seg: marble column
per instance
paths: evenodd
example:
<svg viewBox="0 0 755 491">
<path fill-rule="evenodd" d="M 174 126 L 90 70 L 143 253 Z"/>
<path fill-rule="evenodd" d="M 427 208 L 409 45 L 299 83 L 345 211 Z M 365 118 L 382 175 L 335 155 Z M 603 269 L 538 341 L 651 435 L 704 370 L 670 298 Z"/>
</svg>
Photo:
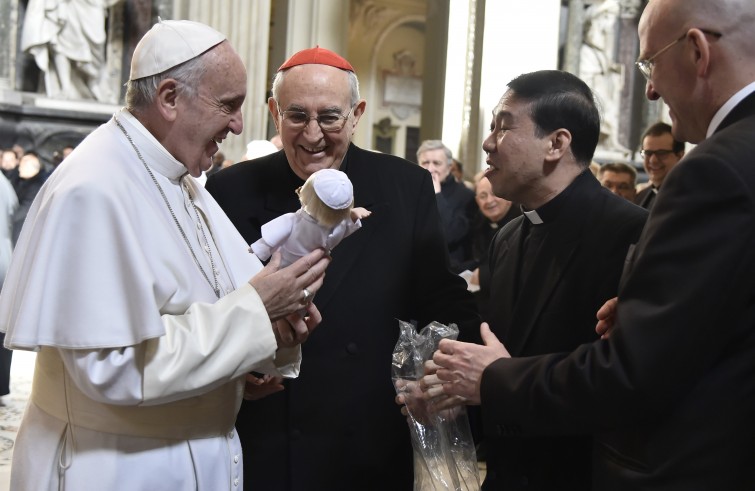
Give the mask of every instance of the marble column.
<svg viewBox="0 0 755 491">
<path fill-rule="evenodd" d="M 18 0 L 0 0 L 0 89 L 14 89 L 15 67 L 17 31 L 18 25 L 17 12 Z"/>
<path fill-rule="evenodd" d="M 317 44 L 348 57 L 348 37 L 350 5 L 350 0 L 310 0 L 306 1 L 294 0 L 288 0 L 288 9 L 286 42 L 287 52 L 289 56 L 297 51 L 315 46 Z"/>
<path fill-rule="evenodd" d="M 458 159 L 464 163 L 465 178 L 471 180 L 479 169 L 482 159 L 481 143 L 484 137 L 483 133 L 484 123 L 480 124 L 481 120 L 488 115 L 483 115 L 479 104 L 482 67 L 482 58 L 483 36 L 485 21 L 485 0 L 469 0 L 469 10 L 467 40 L 466 73 L 465 81 L 463 123 L 459 146 Z"/>
<path fill-rule="evenodd" d="M 422 88 L 422 121 L 420 129 L 420 141 L 431 139 L 440 139 L 443 132 L 443 120 L 445 96 L 445 78 L 447 59 L 446 59 L 448 40 L 449 18 L 449 5 L 447 1 L 439 0 L 428 0 L 425 41 L 426 46 L 424 64 L 426 68 Z"/>
<path fill-rule="evenodd" d="M 648 118 L 653 122 L 659 119 L 660 113 L 656 108 L 659 104 L 648 101 L 645 96 L 646 80 L 636 67 L 635 62 L 639 54 L 639 41 L 637 31 L 639 18 L 646 1 L 642 0 L 622 0 L 619 22 L 619 37 L 617 61 L 623 66 L 624 74 L 624 82 L 621 94 L 621 100 L 620 113 L 625 116 L 619 121 L 619 139 L 626 147 L 635 152 L 639 146 L 639 139 L 641 134 L 648 125 Z"/>
<path fill-rule="evenodd" d="M 585 9 L 583 0 L 568 0 L 568 7 L 567 31 L 565 42 L 562 69 L 573 74 L 580 74 L 580 50 L 583 40 L 583 33 L 584 13 Z"/>
</svg>

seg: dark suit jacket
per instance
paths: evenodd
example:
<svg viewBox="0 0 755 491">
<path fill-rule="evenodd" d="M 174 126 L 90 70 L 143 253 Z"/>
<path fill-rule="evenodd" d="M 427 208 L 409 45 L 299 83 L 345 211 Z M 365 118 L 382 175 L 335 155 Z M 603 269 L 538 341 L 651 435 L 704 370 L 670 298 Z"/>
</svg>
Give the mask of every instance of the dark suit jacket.
<svg viewBox="0 0 755 491">
<path fill-rule="evenodd" d="M 590 172 L 586 170 L 568 188 L 538 210 L 545 223 L 532 230 L 528 252 L 536 262 L 530 274 L 517 280 L 518 265 L 521 261 L 521 239 L 524 226 L 533 228 L 524 216 L 516 218 L 496 236 L 491 255 L 491 327 L 513 356 L 528 356 L 569 350 L 596 339 L 595 314 L 605 301 L 616 296 L 625 257 L 631 245 L 637 242 L 647 217 L 646 211 L 603 188 Z M 592 437 L 534 437 L 502 436 L 495 424 L 484 425 L 488 455 L 488 474 L 484 489 L 573 490 L 585 491 L 590 489 Z M 495 409 L 482 404 L 483 421 L 496 420 L 489 412 Z M 538 248 L 534 241 L 536 233 L 543 240 Z"/>
<path fill-rule="evenodd" d="M 452 270 L 458 273 L 462 271 L 461 265 L 472 256 L 472 235 L 471 235 L 473 219 L 478 210 L 476 205 L 474 192 L 461 183 L 456 181 L 453 175 L 449 174 L 445 181 L 441 185 L 441 192 L 435 195 L 443 229 L 451 261 Z"/>
<path fill-rule="evenodd" d="M 361 228 L 334 248 L 323 286 L 314 299 L 324 319 L 303 346 L 302 372 L 298 379 L 286 381 L 286 390 L 258 401 L 244 402 L 236 422 L 243 446 L 247 488 L 263 490 L 411 490 L 413 481 L 412 452 L 407 423 L 394 401 L 395 393 L 391 380 L 391 358 L 399 332 L 398 320 L 416 320 L 420 328 L 433 320 L 461 323 L 461 329 L 479 334 L 479 320 L 464 281 L 451 273 L 429 172 L 394 156 L 365 151 L 352 144 L 340 169 L 347 173 L 354 186 L 355 204 L 373 211 Z M 304 183 L 289 167 L 283 151 L 253 161 L 237 164 L 208 178 L 207 187 L 248 242 L 259 239 L 261 225 L 284 213 L 295 211 L 300 205 L 294 190 Z"/>
<path fill-rule="evenodd" d="M 650 210 L 654 204 L 656 196 L 658 191 L 651 185 L 650 185 L 637 194 L 635 199 L 635 203 L 644 208 Z"/>
<path fill-rule="evenodd" d="M 506 432 L 539 433 L 600 432 L 594 474 L 596 489 L 613 491 L 634 490 L 692 491 L 696 490 L 755 490 L 755 264 L 755 94 L 750 95 L 731 112 L 712 136 L 699 144 L 667 175 L 642 235 L 627 263 L 620 288 L 616 327 L 609 340 L 584 345 L 572 353 L 496 361 L 484 371 L 481 388 L 483 404 L 495 409 L 488 423 Z"/>
<path fill-rule="evenodd" d="M 512 204 L 509 210 L 503 218 L 495 223 L 490 222 L 479 210 L 473 228 L 473 258 L 464 264 L 464 268 L 472 271 L 479 268 L 479 290 L 474 293 L 480 315 L 483 321 L 488 321 L 489 315 L 491 272 L 490 265 L 490 250 L 495 236 L 499 230 L 512 220 L 521 215 L 521 207 L 517 204 Z"/>
</svg>

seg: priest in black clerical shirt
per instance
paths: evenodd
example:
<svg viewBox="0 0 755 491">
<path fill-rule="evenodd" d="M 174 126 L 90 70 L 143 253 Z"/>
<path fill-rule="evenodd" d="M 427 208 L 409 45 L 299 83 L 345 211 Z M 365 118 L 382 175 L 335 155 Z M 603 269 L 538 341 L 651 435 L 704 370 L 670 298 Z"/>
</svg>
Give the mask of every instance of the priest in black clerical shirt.
<svg viewBox="0 0 755 491">
<path fill-rule="evenodd" d="M 496 195 L 522 204 L 524 215 L 514 219 L 496 235 L 491 251 L 490 328 L 513 357 L 518 357 L 574 350 L 578 345 L 597 339 L 595 313 L 606 301 L 616 296 L 624 260 L 630 247 L 639 237 L 647 215 L 646 211 L 603 188 L 588 168 L 598 141 L 600 118 L 590 88 L 574 75 L 558 71 L 542 71 L 522 75 L 514 79 L 494 110 L 490 133 L 483 144 L 489 166 L 486 174 Z M 591 462 L 592 436 L 520 436 L 517 428 L 499 424 L 492 406 L 487 408 L 484 399 L 481 405 L 487 452 L 487 474 L 483 489 L 532 490 L 591 489 Z"/>
</svg>

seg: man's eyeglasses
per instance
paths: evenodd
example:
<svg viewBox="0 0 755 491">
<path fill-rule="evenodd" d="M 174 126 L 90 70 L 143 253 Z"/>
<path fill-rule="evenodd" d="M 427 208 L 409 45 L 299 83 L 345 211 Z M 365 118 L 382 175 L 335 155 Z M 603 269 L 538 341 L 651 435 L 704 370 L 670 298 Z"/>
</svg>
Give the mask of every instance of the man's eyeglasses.
<svg viewBox="0 0 755 491">
<path fill-rule="evenodd" d="M 674 153 L 674 150 L 661 149 L 659 150 L 642 150 L 638 153 L 645 159 L 649 159 L 654 155 L 661 160 Z"/>
<path fill-rule="evenodd" d="M 336 113 L 326 113 L 315 116 L 308 116 L 304 111 L 290 110 L 282 111 L 278 105 L 278 112 L 289 127 L 293 129 L 302 129 L 306 127 L 312 119 L 316 120 L 318 124 L 323 132 L 338 132 L 344 127 L 355 106 L 352 106 L 348 113 L 344 115 Z"/>
<path fill-rule="evenodd" d="M 665 52 L 686 38 L 688 31 L 685 31 L 682 35 L 658 51 L 653 55 L 643 60 L 640 60 L 635 63 L 637 67 L 647 80 L 650 80 L 655 62 L 658 56 Z M 708 35 L 718 38 L 722 37 L 722 33 L 717 32 L 706 29 L 698 29 Z"/>
</svg>

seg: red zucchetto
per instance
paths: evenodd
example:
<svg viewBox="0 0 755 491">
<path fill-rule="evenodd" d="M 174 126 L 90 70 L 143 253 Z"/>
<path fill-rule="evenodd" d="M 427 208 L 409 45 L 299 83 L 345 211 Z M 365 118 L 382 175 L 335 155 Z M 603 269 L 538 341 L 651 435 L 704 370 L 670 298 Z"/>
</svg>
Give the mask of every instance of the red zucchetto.
<svg viewBox="0 0 755 491">
<path fill-rule="evenodd" d="M 352 65 L 346 60 L 337 54 L 319 46 L 299 51 L 293 55 L 279 67 L 278 72 L 295 66 L 307 64 L 316 64 L 332 66 L 344 70 L 354 72 Z"/>
</svg>

